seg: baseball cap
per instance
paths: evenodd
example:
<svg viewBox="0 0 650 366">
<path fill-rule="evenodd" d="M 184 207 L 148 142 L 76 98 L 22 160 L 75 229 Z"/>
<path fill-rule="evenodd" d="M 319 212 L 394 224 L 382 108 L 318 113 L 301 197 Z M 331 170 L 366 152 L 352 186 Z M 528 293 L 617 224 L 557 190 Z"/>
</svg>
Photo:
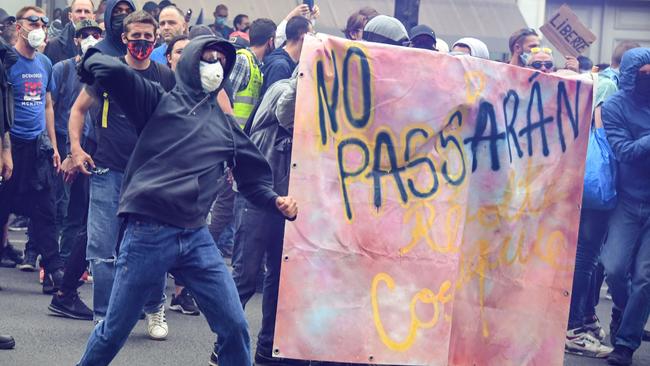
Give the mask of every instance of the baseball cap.
<svg viewBox="0 0 650 366">
<path fill-rule="evenodd" d="M 432 28 L 426 25 L 417 25 L 411 29 L 410 36 L 411 40 L 412 39 L 416 37 L 425 35 L 430 37 L 434 40 L 434 44 L 436 40 L 436 36 L 435 33 Z"/>
<path fill-rule="evenodd" d="M 78 37 L 83 30 L 94 29 L 101 33 L 102 31 L 97 22 L 93 20 L 89 19 L 85 19 L 80 21 L 79 21 L 74 24 L 75 28 L 75 37 Z"/>
<path fill-rule="evenodd" d="M 16 20 L 16 18 L 15 17 L 8 14 L 4 9 L 0 8 L 0 22 L 10 21 L 11 22 L 15 22 Z"/>
<path fill-rule="evenodd" d="M 435 49 L 436 47 L 437 39 L 435 33 L 431 27 L 424 25 L 417 25 L 411 29 L 410 36 L 410 37 L 412 41 L 417 37 L 426 37 L 430 38 L 433 44 L 433 48 Z"/>
<path fill-rule="evenodd" d="M 229 42 L 234 45 L 236 49 L 240 49 L 249 47 L 250 46 L 250 42 L 245 38 L 241 36 L 237 35 L 233 34 L 231 34 L 229 38 Z"/>
<path fill-rule="evenodd" d="M 409 40 L 408 34 L 405 27 L 398 19 L 384 15 L 378 15 L 368 22 L 365 27 L 363 36 L 364 40 L 397 45 L 401 45 Z"/>
</svg>

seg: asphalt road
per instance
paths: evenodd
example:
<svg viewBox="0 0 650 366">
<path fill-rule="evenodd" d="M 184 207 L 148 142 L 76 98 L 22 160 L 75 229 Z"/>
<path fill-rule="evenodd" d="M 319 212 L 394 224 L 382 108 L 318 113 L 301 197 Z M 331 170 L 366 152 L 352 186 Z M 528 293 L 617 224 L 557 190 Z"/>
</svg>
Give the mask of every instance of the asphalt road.
<svg viewBox="0 0 650 366">
<path fill-rule="evenodd" d="M 53 315 L 46 309 L 52 297 L 41 294 L 41 287 L 38 282 L 38 273 L 27 273 L 14 269 L 0 268 L 0 286 L 4 287 L 0 294 L 0 333 L 13 335 L 17 343 L 15 350 L 0 350 L 0 366 L 72 366 L 79 360 L 93 326 L 93 322 L 64 319 Z M 168 339 L 164 341 L 152 341 L 147 338 L 144 320 L 139 322 L 126 344 L 112 364 L 116 366 L 181 365 L 185 366 L 194 365 L 206 366 L 213 347 L 214 337 L 203 317 L 186 316 L 168 310 L 167 315 L 170 331 Z M 252 345 L 256 344 L 256 337 L 261 321 L 261 295 L 255 295 L 248 305 L 246 311 L 251 329 Z M 603 360 L 578 357 L 567 355 L 564 366 L 606 365 Z M 634 366 L 650 366 L 650 344 L 645 342 L 636 353 Z M 599 309 L 599 316 L 604 322 L 608 321 L 611 302 L 603 297 Z M 84 285 L 80 289 L 82 299 L 91 306 L 91 285 Z M 11 240 L 21 248 L 24 244 L 24 234 L 11 233 Z M 170 298 L 173 291 L 173 283 L 169 281 L 167 293 Z"/>
</svg>

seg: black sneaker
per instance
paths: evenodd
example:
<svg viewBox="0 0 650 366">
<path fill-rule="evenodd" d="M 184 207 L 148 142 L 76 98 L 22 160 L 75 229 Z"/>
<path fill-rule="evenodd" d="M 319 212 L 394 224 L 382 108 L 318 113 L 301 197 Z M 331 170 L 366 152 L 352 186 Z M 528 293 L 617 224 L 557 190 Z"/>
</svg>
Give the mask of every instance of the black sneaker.
<svg viewBox="0 0 650 366">
<path fill-rule="evenodd" d="M 218 356 L 215 351 L 213 351 L 210 358 L 209 362 L 209 366 L 218 366 Z"/>
<path fill-rule="evenodd" d="M 0 335 L 0 349 L 13 349 L 15 346 L 15 341 L 13 337 L 8 335 Z"/>
<path fill-rule="evenodd" d="M 634 351 L 624 346 L 616 346 L 613 352 L 608 356 L 607 361 L 608 365 L 623 366 L 628 366 L 632 365 L 632 358 Z"/>
<path fill-rule="evenodd" d="M 26 231 L 28 226 L 29 221 L 27 217 L 21 216 L 16 216 L 12 222 L 8 225 L 8 230 L 11 231 L 15 232 L 22 231 Z"/>
<path fill-rule="evenodd" d="M 68 295 L 64 295 L 54 294 L 48 309 L 56 314 L 67 318 L 83 320 L 93 320 L 93 313 L 80 298 L 77 291 Z"/>
<path fill-rule="evenodd" d="M 43 293 L 49 295 L 53 294 L 61 288 L 63 282 L 64 272 L 60 268 L 51 273 L 46 273 L 44 278 L 43 287 Z"/>
<path fill-rule="evenodd" d="M 24 259 L 23 255 L 21 251 L 14 248 L 8 241 L 7 244 L 2 252 L 0 260 L 0 266 L 8 268 L 13 268 L 20 264 L 22 264 Z"/>
<path fill-rule="evenodd" d="M 290 359 L 286 358 L 273 357 L 272 355 L 262 353 L 258 350 L 257 350 L 254 357 L 256 365 L 263 366 L 310 366 L 310 361 Z"/>
<path fill-rule="evenodd" d="M 36 263 L 38 255 L 36 253 L 29 251 L 25 251 L 24 259 L 23 259 L 22 263 L 18 265 L 18 267 L 21 271 L 30 272 L 34 272 L 36 269 Z"/>
<path fill-rule="evenodd" d="M 170 306 L 171 310 L 179 312 L 185 315 L 191 315 L 196 316 L 200 315 L 200 311 L 196 305 L 193 297 L 185 287 L 181 292 L 179 296 L 174 295 L 173 293 Z"/>
<path fill-rule="evenodd" d="M 49 295 L 53 294 L 57 291 L 56 290 L 49 274 L 45 274 L 42 285 L 42 290 L 43 294 Z"/>
</svg>

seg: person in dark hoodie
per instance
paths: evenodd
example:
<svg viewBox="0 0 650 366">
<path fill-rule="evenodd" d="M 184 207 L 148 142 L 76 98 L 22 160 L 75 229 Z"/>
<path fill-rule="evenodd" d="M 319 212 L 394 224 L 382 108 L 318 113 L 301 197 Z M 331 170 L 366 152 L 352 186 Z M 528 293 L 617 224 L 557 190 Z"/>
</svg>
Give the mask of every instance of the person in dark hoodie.
<svg viewBox="0 0 650 366">
<path fill-rule="evenodd" d="M 75 40 L 75 24 L 85 19 L 95 20 L 94 7 L 92 0 L 73 0 L 70 6 L 70 10 L 69 17 L 70 21 L 63 29 L 60 35 L 53 39 L 49 40 L 44 50 L 44 54 L 50 59 L 53 65 L 59 62 L 73 57 L 78 55 L 78 49 Z"/>
<path fill-rule="evenodd" d="M 93 308 L 96 322 L 105 317 L 112 286 L 114 282 L 116 250 L 120 234 L 121 223 L 117 216 L 120 191 L 128 161 L 135 147 L 137 139 L 137 132 L 116 100 L 117 96 L 99 85 L 85 87 L 80 93 L 70 113 L 69 128 L 70 148 L 73 161 L 79 161 L 88 155 L 81 145 L 81 139 L 86 113 L 95 105 L 99 106 L 95 119 L 95 131 L 97 144 L 93 157 L 100 168 L 90 178 L 90 195 L 87 230 L 88 234 L 87 255 L 93 274 Z M 124 30 L 121 38 L 128 51 L 117 60 L 133 69 L 143 77 L 159 84 L 166 90 L 171 90 L 175 84 L 174 74 L 167 66 L 151 61 L 149 57 L 152 51 L 158 24 L 149 13 L 142 11 L 130 13 L 122 22 Z M 157 340 L 166 338 L 168 330 L 164 315 L 164 293 L 165 277 L 161 275 L 157 298 L 153 294 L 145 309 L 147 324 L 147 331 L 150 338 Z M 105 39 L 97 45 L 109 46 Z"/>
<path fill-rule="evenodd" d="M 236 218 L 235 251 L 233 255 L 233 278 L 237 287 L 241 302 L 244 308 L 255 292 L 257 276 L 260 267 L 266 257 L 266 270 L 264 278 L 262 306 L 262 325 L 258 335 L 258 340 L 255 355 L 255 363 L 272 366 L 309 365 L 309 361 L 296 360 L 273 357 L 273 342 L 278 298 L 284 234 L 284 221 L 268 212 L 252 205 L 241 196 L 237 196 L 235 203 L 238 214 Z M 274 190 L 282 195 L 288 194 L 297 81 L 297 69 L 291 78 L 278 81 L 270 87 L 261 102 L 254 116 L 246 127 L 252 141 L 258 147 L 269 163 L 273 172 Z"/>
<path fill-rule="evenodd" d="M 313 33 L 313 27 L 310 21 L 303 16 L 295 16 L 288 21 L 286 28 L 286 32 L 287 40 L 285 45 L 275 50 L 263 59 L 263 64 L 262 73 L 264 77 L 260 95 L 264 95 L 267 89 L 277 81 L 290 78 L 299 61 L 305 34 Z"/>
<path fill-rule="evenodd" d="M 608 232 L 601 257 L 605 270 L 607 283 L 611 291 L 614 304 L 610 329 L 610 337 L 615 348 L 608 358 L 608 365 L 631 365 L 633 353 L 640 346 L 650 310 L 649 298 L 650 286 L 650 205 L 650 48 L 635 48 L 626 52 L 623 56 L 620 69 L 619 91 L 602 105 L 602 119 L 608 139 L 619 165 L 619 173 L 617 185 L 618 202 L 609 222 Z"/>
<path fill-rule="evenodd" d="M 225 163 L 231 167 L 240 192 L 250 201 L 281 216 L 292 219 L 297 216 L 298 208 L 294 198 L 280 196 L 273 191 L 273 179 L 269 165 L 256 147 L 237 126 L 233 117 L 223 113 L 216 103 L 216 95 L 234 66 L 235 48 L 229 43 L 212 36 L 202 36 L 191 41 L 185 48 L 176 68 L 176 87 L 169 93 L 119 62 L 93 50 L 88 52 L 79 70 L 82 81 L 89 83 L 95 82 L 116 96 L 117 102 L 138 131 L 138 141 L 126 171 L 120 201 L 119 215 L 126 219 L 127 224 L 119 255 L 114 286 L 106 319 L 95 328 L 79 365 L 107 366 L 121 348 L 135 324 L 146 299 L 141 294 L 148 293 L 166 271 L 181 279 L 193 294 L 212 330 L 223 338 L 223 347 L 218 361 L 221 366 L 251 366 L 248 326 L 231 276 L 207 228 L 206 218 L 217 191 L 215 183 L 223 173 Z M 95 165 L 90 157 L 76 163 L 77 168 L 85 174 L 89 174 L 84 165 Z M 216 365 L 217 359 L 213 353 L 210 363 Z"/>
<path fill-rule="evenodd" d="M 123 43 L 122 38 L 124 19 L 131 13 L 135 11 L 136 7 L 132 0 L 107 0 L 104 15 L 104 19 L 105 30 L 104 39 L 94 47 L 98 49 L 104 54 L 116 57 L 124 56 L 127 51 L 126 44 Z"/>
</svg>

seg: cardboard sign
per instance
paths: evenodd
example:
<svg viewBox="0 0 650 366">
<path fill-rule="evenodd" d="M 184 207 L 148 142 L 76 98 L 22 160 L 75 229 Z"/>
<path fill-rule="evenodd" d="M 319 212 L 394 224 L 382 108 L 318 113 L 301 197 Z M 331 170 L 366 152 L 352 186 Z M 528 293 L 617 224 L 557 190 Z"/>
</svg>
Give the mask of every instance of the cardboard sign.
<svg viewBox="0 0 650 366">
<path fill-rule="evenodd" d="M 543 25 L 540 29 L 548 39 L 563 55 L 576 57 L 584 53 L 597 38 L 587 27 L 582 24 L 576 14 L 572 11 L 568 5 L 564 4 L 559 9 L 550 19 L 547 23 Z"/>
<path fill-rule="evenodd" d="M 286 225 L 273 352 L 275 357 L 381 365 L 489 366 L 562 365 L 577 240 L 585 161 L 592 107 L 592 84 L 472 57 L 455 57 L 435 52 L 320 36 L 306 38 L 300 60 L 289 193 L 301 203 L 297 220 Z"/>
</svg>

